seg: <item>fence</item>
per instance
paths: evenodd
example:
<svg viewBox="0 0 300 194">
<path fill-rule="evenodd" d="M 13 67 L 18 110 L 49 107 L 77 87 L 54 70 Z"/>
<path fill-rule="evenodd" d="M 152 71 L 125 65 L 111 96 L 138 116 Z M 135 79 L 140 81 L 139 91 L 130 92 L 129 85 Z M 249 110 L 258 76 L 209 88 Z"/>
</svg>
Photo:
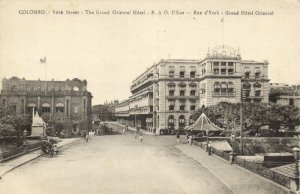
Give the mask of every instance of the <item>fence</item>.
<svg viewBox="0 0 300 194">
<path fill-rule="evenodd" d="M 290 189 L 291 189 L 291 181 L 293 179 L 288 177 L 271 170 L 265 167 L 258 163 L 248 161 L 244 159 L 238 158 L 240 157 L 235 157 L 235 164 L 236 164 L 250 171 L 260 175 L 261 176 L 277 183 L 281 185 Z"/>
<path fill-rule="evenodd" d="M 284 175 L 280 174 L 265 167 L 261 165 L 263 164 L 248 161 L 244 159 L 238 158 L 240 157 L 235 157 L 235 164 L 236 164 L 246 169 L 263 177 L 279 184 L 287 188 L 292 189 L 291 187 L 293 179 Z M 218 150 L 212 147 L 211 152 L 212 150 L 212 153 L 228 161 L 230 161 L 230 156 L 229 152 Z M 194 141 L 193 144 L 205 150 L 207 146 L 205 142 Z"/>
</svg>

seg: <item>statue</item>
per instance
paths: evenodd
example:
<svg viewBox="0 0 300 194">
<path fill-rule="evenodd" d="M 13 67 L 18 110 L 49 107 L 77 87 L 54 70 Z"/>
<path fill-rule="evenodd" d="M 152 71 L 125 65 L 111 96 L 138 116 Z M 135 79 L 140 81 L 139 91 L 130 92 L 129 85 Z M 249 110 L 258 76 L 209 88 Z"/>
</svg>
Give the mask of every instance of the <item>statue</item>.
<svg viewBox="0 0 300 194">
<path fill-rule="evenodd" d="M 37 111 L 35 115 L 34 112 L 34 107 L 33 110 L 32 125 L 31 136 L 44 136 L 44 131 L 45 123 L 42 118 L 38 115 L 38 113 Z"/>
</svg>

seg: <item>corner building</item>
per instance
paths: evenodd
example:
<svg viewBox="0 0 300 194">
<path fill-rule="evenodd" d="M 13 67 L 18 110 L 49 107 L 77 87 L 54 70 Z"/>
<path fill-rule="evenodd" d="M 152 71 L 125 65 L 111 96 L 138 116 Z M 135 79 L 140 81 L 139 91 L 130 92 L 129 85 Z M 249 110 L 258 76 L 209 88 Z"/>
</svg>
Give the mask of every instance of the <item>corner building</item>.
<svg viewBox="0 0 300 194">
<path fill-rule="evenodd" d="M 79 134 L 81 130 L 88 130 L 91 126 L 91 109 L 92 97 L 91 93 L 87 91 L 87 80 L 82 81 L 76 78 L 72 80 L 67 79 L 66 81 L 53 81 L 30 80 L 20 79 L 16 77 L 13 77 L 9 79 L 4 78 L 2 81 L 2 88 L 0 96 L 0 101 L 4 107 L 8 108 L 17 113 L 26 113 L 32 115 L 33 109 L 38 112 L 45 122 L 51 126 L 51 125 L 55 128 L 65 129 L 67 133 Z"/>
<path fill-rule="evenodd" d="M 268 102 L 269 91 L 268 66 L 268 62 L 264 61 L 242 60 L 238 51 L 230 47 L 221 46 L 215 48 L 210 52 L 206 56 L 203 60 L 192 60 L 172 59 L 162 60 L 158 63 L 152 66 L 133 81 L 130 87 L 132 96 L 115 107 L 116 115 L 118 121 L 124 124 L 141 128 L 157 134 L 162 134 L 169 133 L 175 130 L 180 130 L 194 122 L 190 117 L 193 112 L 200 108 L 215 105 L 221 102 L 232 103 L 236 103 L 241 102 L 241 92 L 243 91 L 247 102 Z"/>
</svg>

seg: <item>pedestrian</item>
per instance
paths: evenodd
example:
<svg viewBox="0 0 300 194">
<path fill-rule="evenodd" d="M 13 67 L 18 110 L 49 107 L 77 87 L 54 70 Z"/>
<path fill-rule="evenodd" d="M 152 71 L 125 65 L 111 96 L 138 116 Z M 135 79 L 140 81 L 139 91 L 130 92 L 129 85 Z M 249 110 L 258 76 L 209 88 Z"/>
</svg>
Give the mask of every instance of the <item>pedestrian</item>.
<svg viewBox="0 0 300 194">
<path fill-rule="evenodd" d="M 179 131 L 176 135 L 177 139 L 177 143 L 179 143 L 180 135 Z"/>
<path fill-rule="evenodd" d="M 142 133 L 141 133 L 139 138 L 141 143 L 142 143 L 143 139 Z"/>
<path fill-rule="evenodd" d="M 86 142 L 90 141 L 89 140 L 89 135 L 90 134 L 86 133 L 85 138 Z"/>
<path fill-rule="evenodd" d="M 123 129 L 123 134 L 125 134 L 126 128 L 125 126 Z"/>
<path fill-rule="evenodd" d="M 135 131 L 135 139 L 137 139 L 137 131 Z"/>
</svg>

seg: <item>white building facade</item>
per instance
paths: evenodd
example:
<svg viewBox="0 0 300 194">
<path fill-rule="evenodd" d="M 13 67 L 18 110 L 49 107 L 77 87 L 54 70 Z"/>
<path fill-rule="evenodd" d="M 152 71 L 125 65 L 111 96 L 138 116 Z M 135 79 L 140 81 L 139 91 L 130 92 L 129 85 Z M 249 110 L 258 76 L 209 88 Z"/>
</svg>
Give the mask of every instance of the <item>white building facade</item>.
<svg viewBox="0 0 300 194">
<path fill-rule="evenodd" d="M 241 102 L 241 93 L 242 89 L 246 95 L 246 101 L 251 102 L 268 102 L 269 91 L 268 66 L 268 62 L 250 61 L 242 60 L 239 52 L 232 48 L 223 46 L 214 48 L 203 60 L 193 60 L 171 59 L 163 60 L 153 65 L 132 82 L 131 89 L 132 96 L 115 107 L 116 115 L 119 122 L 147 130 L 153 133 L 160 134 L 170 133 L 175 130 L 180 130 L 194 122 L 190 116 L 199 108 L 215 105 L 221 102 L 234 103 Z"/>
</svg>

